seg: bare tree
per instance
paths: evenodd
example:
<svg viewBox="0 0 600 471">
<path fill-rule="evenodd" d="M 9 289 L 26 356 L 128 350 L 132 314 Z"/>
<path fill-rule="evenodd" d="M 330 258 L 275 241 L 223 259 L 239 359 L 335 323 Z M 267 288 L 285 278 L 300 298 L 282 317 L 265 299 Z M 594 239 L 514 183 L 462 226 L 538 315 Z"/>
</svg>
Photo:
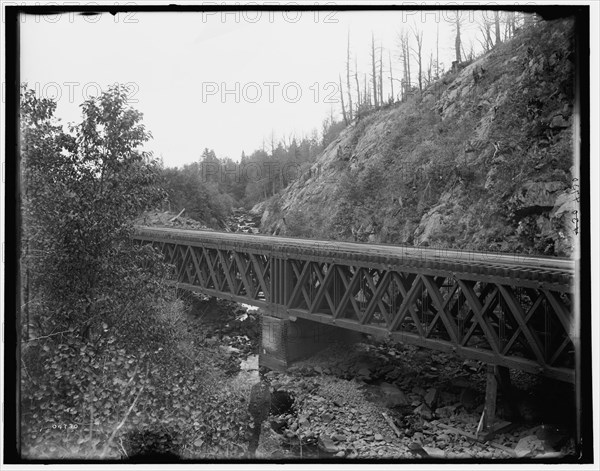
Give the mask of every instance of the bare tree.
<svg viewBox="0 0 600 471">
<path fill-rule="evenodd" d="M 358 74 L 357 59 L 355 54 L 355 76 L 354 74 L 355 79 L 357 94 L 357 101 L 358 99 L 357 109 L 359 109 L 361 105 L 362 101 L 361 100 L 360 87 L 359 83 Z"/>
<path fill-rule="evenodd" d="M 478 39 L 482 47 L 485 52 L 489 52 L 493 48 L 494 44 L 491 35 L 491 28 L 492 24 L 490 20 L 488 20 L 485 13 L 482 13 L 482 18 L 479 24 L 479 30 L 483 38 Z"/>
<path fill-rule="evenodd" d="M 390 79 L 390 87 L 391 91 L 390 100 L 392 104 L 395 100 L 394 93 L 393 80 L 394 80 L 393 76 L 392 63 L 391 55 L 391 51 L 388 51 L 389 59 Z"/>
<path fill-rule="evenodd" d="M 411 79 L 410 62 L 410 40 L 409 36 L 407 32 L 400 32 L 398 38 L 401 52 L 400 56 L 402 60 L 403 65 L 402 94 L 403 100 L 409 92 L 410 88 Z"/>
<path fill-rule="evenodd" d="M 374 38 L 374 34 L 372 31 L 371 60 L 372 58 L 372 76 L 373 92 L 373 96 L 374 104 L 375 108 L 378 108 L 377 89 L 377 85 L 376 62 L 376 58 Z"/>
<path fill-rule="evenodd" d="M 350 33 L 348 30 L 347 47 L 347 51 L 346 72 L 348 101 L 348 105 L 349 119 L 351 123 L 353 119 L 353 111 L 352 100 L 350 80 Z"/>
<path fill-rule="evenodd" d="M 349 124 L 344 103 L 343 88 L 342 86 L 341 75 L 339 75 L 339 81 L 340 93 L 342 112 L 343 118 L 346 125 L 348 125 Z"/>
<path fill-rule="evenodd" d="M 504 40 L 510 39 L 515 36 L 516 30 L 516 12 L 509 12 L 505 12 L 506 21 L 505 24 L 505 31 Z"/>
<path fill-rule="evenodd" d="M 429 86 L 432 82 L 433 78 L 432 74 L 433 66 L 433 52 L 431 52 L 428 66 L 427 73 L 426 85 Z"/>
<path fill-rule="evenodd" d="M 383 64 L 382 55 L 383 47 L 381 44 L 380 48 L 379 69 L 379 102 L 382 106 L 384 102 L 383 93 Z"/>
<path fill-rule="evenodd" d="M 456 66 L 462 62 L 461 49 L 461 23 L 460 12 L 456 10 L 456 16 L 454 24 L 455 34 L 455 54 Z"/>
<path fill-rule="evenodd" d="M 495 35 L 495 45 L 497 45 L 501 43 L 500 24 L 500 16 L 499 11 L 494 11 L 494 15 Z"/>
<path fill-rule="evenodd" d="M 415 38 L 417 44 L 416 48 L 411 48 L 416 57 L 418 68 L 418 77 L 419 89 L 421 93 L 423 89 L 422 84 L 423 75 L 422 72 L 422 54 L 423 36 L 423 32 L 418 30 L 415 24 L 411 29 Z"/>
<path fill-rule="evenodd" d="M 439 57 L 439 21 L 436 26 L 436 77 L 435 75 L 436 80 L 439 79 L 440 74 Z"/>
</svg>

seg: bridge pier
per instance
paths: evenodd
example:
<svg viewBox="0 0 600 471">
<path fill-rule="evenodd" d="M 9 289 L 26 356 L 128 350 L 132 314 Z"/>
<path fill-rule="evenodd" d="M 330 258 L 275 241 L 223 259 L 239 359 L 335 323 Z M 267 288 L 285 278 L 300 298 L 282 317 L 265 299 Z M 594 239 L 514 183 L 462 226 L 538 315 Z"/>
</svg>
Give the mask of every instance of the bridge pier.
<svg viewBox="0 0 600 471">
<path fill-rule="evenodd" d="M 329 346 L 334 342 L 341 342 L 353 343 L 360 339 L 360 333 L 346 329 L 300 318 L 280 317 L 265 314 L 261 315 L 262 329 L 261 343 L 259 355 L 259 365 L 277 371 L 284 371 L 294 362 L 308 357 Z"/>
</svg>

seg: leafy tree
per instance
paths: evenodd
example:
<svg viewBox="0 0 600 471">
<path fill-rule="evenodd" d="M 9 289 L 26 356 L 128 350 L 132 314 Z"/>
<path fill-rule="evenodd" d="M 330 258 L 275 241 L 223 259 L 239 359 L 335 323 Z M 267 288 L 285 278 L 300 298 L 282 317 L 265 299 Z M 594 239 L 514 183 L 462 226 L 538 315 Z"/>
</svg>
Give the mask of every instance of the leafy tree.
<svg viewBox="0 0 600 471">
<path fill-rule="evenodd" d="M 86 101 L 82 106 L 83 122 L 66 133 L 52 117 L 56 105 L 48 100 L 38 100 L 32 91 L 24 91 L 22 111 L 22 161 L 27 189 L 24 205 L 25 215 L 24 235 L 29 249 L 26 264 L 35 275 L 30 280 L 37 293 L 44 297 L 43 307 L 53 315 L 39 314 L 36 319 L 41 334 L 60 328 L 78 327 L 84 333 L 113 311 L 107 308 L 111 302 L 108 298 L 133 278 L 120 277 L 147 255 L 145 249 L 132 247 L 130 240 L 133 219 L 143 211 L 157 204 L 164 197 L 159 185 L 159 166 L 150 154 L 139 149 L 151 137 L 141 123 L 142 114 L 126 105 L 126 89 L 114 87 L 99 97 Z"/>
<path fill-rule="evenodd" d="M 21 99 L 21 168 L 25 185 L 23 199 L 22 263 L 29 310 L 25 320 L 21 357 L 22 440 L 24 456 L 33 457 L 85 457 L 114 456 L 114 437 L 130 427 L 179 426 L 202 411 L 201 399 L 207 383 L 194 381 L 196 376 L 210 374 L 210 365 L 204 352 L 196 348 L 180 320 L 182 308 L 165 282 L 171 270 L 151 247 L 134 245 L 130 237 L 135 217 L 160 202 L 165 194 L 160 187 L 160 165 L 141 147 L 151 137 L 141 122 L 142 114 L 126 105 L 126 89 L 115 86 L 99 97 L 82 104 L 83 120 L 67 132 L 53 116 L 57 104 L 49 100 L 37 98 L 33 91 L 23 88 Z M 73 433 L 58 433 L 52 427 L 70 426 Z M 182 391 L 190 394 L 183 400 Z"/>
</svg>

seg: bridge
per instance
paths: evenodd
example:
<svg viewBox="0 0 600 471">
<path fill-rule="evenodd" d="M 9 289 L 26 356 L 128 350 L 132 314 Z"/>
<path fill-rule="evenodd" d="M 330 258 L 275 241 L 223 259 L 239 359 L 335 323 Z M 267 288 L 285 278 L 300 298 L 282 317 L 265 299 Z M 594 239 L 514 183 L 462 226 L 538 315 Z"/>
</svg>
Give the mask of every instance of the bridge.
<svg viewBox="0 0 600 471">
<path fill-rule="evenodd" d="M 501 386 L 504 394 L 511 394 L 509 369 L 516 369 L 576 384 L 578 367 L 579 324 L 574 293 L 575 262 L 569 259 L 398 246 L 311 240 L 270 236 L 144 227 L 138 226 L 133 237 L 138 244 L 150 244 L 162 252 L 175 269 L 175 285 L 179 288 L 257 306 L 263 309 L 261 349 L 258 363 L 273 369 L 284 369 L 294 361 L 322 349 L 335 339 L 351 340 L 353 332 L 364 333 L 454 354 L 462 358 L 482 361 L 488 365 L 486 403 L 480 424 L 481 437 L 487 438 L 503 425 L 495 421 L 497 385 Z"/>
<path fill-rule="evenodd" d="M 543 375 L 569 382 L 575 382 L 575 350 L 578 334 L 574 310 L 573 286 L 575 265 L 572 260 L 564 259 L 438 249 L 309 240 L 269 236 L 143 227 L 137 227 L 134 239 L 157 247 L 176 268 L 176 284 L 180 288 L 258 306 L 273 318 L 292 322 L 303 319 L 311 322 L 384 337 L 401 342 L 453 353 L 460 357 Z M 285 364 L 284 354 L 280 352 L 281 363 Z M 298 337 L 302 329 L 295 329 Z"/>
</svg>

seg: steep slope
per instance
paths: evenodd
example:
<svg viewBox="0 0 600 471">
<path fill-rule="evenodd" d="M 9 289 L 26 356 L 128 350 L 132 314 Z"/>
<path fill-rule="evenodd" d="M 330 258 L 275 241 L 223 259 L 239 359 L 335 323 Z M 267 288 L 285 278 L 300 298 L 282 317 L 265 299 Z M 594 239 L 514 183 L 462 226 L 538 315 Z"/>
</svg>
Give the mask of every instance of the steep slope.
<svg viewBox="0 0 600 471">
<path fill-rule="evenodd" d="M 575 59 L 573 47 L 573 24 L 569 19 L 535 25 L 457 72 L 447 74 L 427 89 L 403 102 L 373 113 L 348 127 L 321 154 L 311 170 L 266 204 L 262 220 L 263 231 L 296 236 L 486 250 L 565 255 L 572 253 L 576 228 L 576 169 L 574 165 L 572 136 Z"/>
</svg>

